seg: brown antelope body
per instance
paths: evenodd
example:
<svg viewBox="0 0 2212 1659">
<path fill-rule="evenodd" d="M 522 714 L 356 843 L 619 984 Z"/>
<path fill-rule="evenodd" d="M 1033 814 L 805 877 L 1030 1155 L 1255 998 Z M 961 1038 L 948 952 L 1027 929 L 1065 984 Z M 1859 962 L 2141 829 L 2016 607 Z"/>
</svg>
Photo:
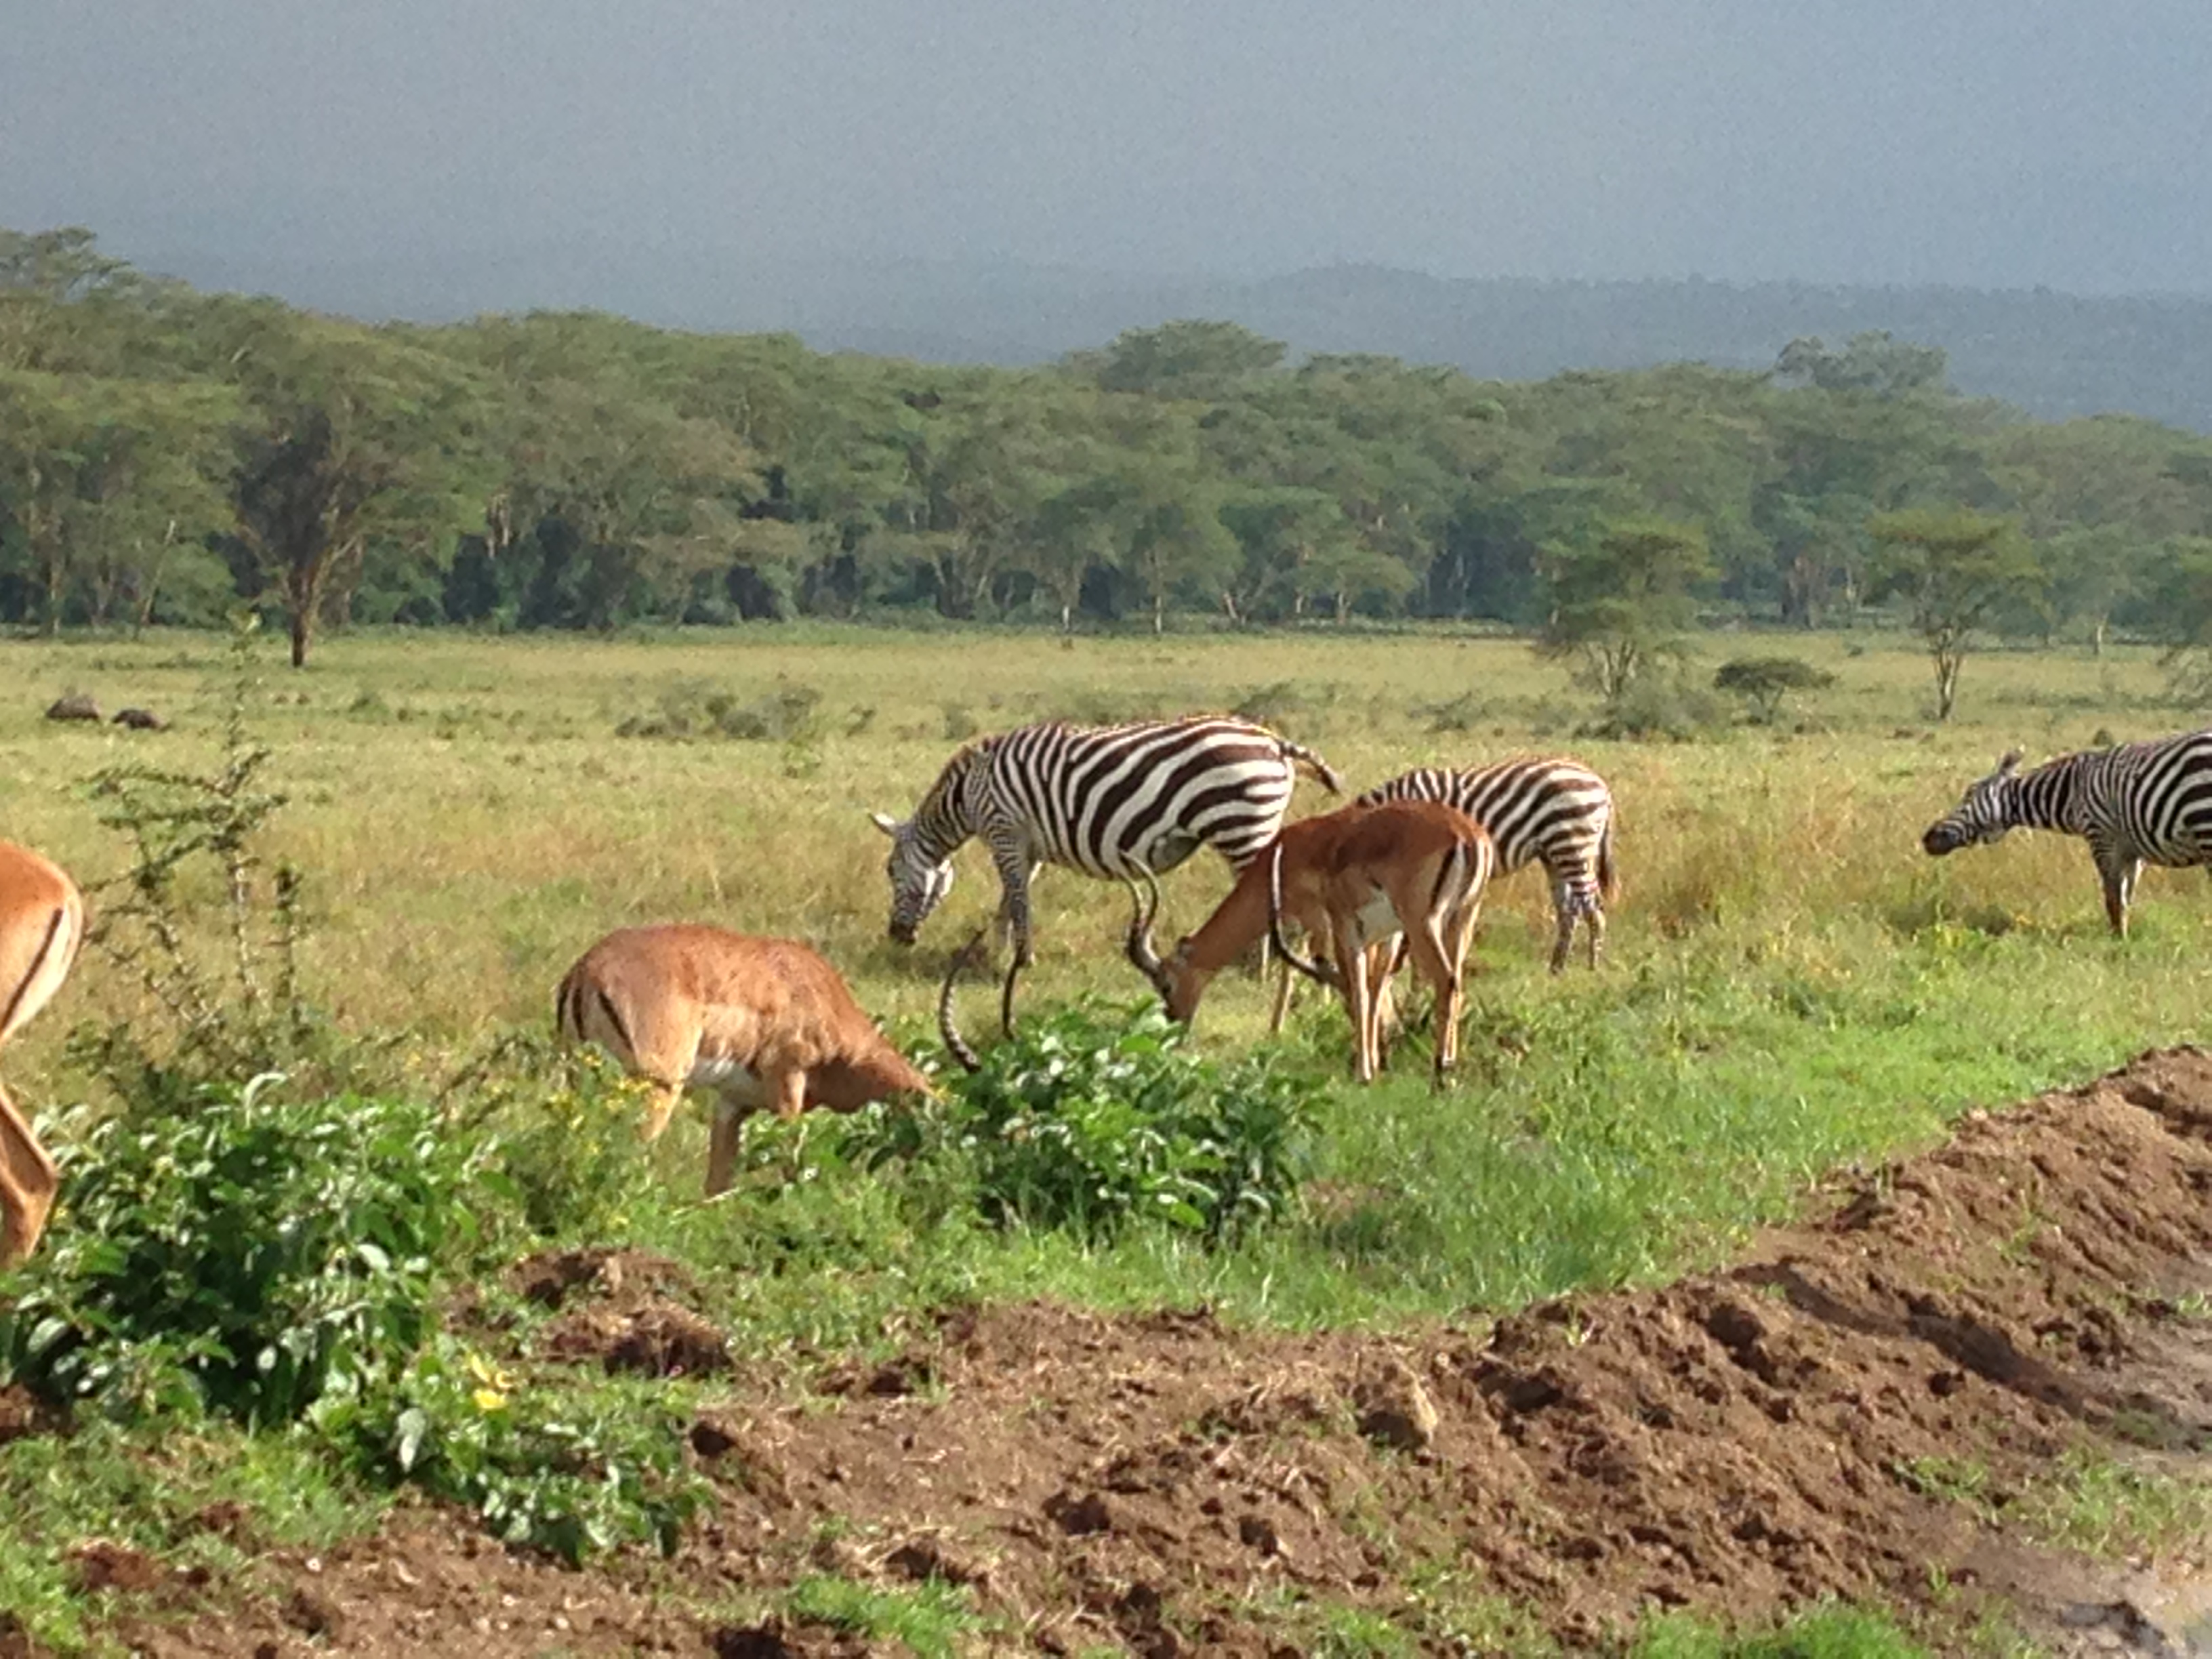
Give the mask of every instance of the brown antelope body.
<svg viewBox="0 0 2212 1659">
<path fill-rule="evenodd" d="M 0 1047 L 45 1007 L 65 981 L 84 935 L 84 909 L 81 893 L 69 876 L 40 855 L 13 844 L 0 842 Z M 5 1090 L 0 1089 L 0 1268 L 15 1264 L 33 1252 L 58 1189 L 56 1166 Z"/>
<path fill-rule="evenodd" d="M 672 924 L 617 930 L 592 945 L 563 978 L 556 994 L 556 1021 L 565 1042 L 596 1042 L 653 1089 L 643 1134 L 649 1141 L 662 1133 L 687 1085 L 712 1091 L 717 1098 L 705 1190 L 711 1198 L 729 1186 L 742 1121 L 763 1107 L 790 1121 L 810 1106 L 850 1112 L 871 1102 L 929 1091 L 929 1081 L 881 1035 L 834 968 L 815 951 L 796 941 L 747 935 L 704 925 Z"/>
<path fill-rule="evenodd" d="M 1151 945 L 1150 928 L 1158 898 L 1140 899 L 1127 940 L 1130 958 L 1155 981 L 1173 1018 L 1189 1020 L 1210 979 L 1260 939 L 1271 938 L 1291 965 L 1341 991 L 1355 1030 L 1355 1066 L 1360 1081 L 1370 1082 L 1380 1065 L 1386 988 L 1399 936 L 1407 938 L 1416 969 L 1437 992 L 1436 1069 L 1440 1079 L 1455 1062 L 1462 986 L 1469 939 L 1495 860 L 1492 841 L 1482 827 L 1455 809 L 1431 802 L 1395 801 L 1350 807 L 1286 825 L 1270 850 L 1247 869 L 1211 917 L 1163 963 Z M 1284 918 L 1297 922 L 1313 940 L 1326 941 L 1334 961 L 1333 973 L 1297 957 L 1281 936 Z"/>
</svg>

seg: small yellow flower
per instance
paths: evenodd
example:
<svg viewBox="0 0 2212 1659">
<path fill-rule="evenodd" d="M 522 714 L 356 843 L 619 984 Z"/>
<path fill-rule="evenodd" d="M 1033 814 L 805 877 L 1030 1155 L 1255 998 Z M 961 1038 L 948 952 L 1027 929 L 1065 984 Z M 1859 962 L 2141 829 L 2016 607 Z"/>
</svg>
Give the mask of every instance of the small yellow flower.
<svg viewBox="0 0 2212 1659">
<path fill-rule="evenodd" d="M 490 1413 L 504 1409 L 508 1401 L 505 1394 L 489 1388 L 480 1388 L 473 1391 L 471 1397 L 479 1412 Z"/>
<path fill-rule="evenodd" d="M 477 1392 L 479 1405 L 486 1394 L 495 1393 L 502 1397 L 495 1403 L 503 1403 L 503 1395 L 515 1387 L 514 1380 L 504 1370 L 493 1364 L 479 1354 L 471 1353 L 467 1358 L 466 1368 L 470 1375 L 483 1387 Z M 495 1409 L 495 1406 L 484 1406 L 483 1409 Z"/>
</svg>

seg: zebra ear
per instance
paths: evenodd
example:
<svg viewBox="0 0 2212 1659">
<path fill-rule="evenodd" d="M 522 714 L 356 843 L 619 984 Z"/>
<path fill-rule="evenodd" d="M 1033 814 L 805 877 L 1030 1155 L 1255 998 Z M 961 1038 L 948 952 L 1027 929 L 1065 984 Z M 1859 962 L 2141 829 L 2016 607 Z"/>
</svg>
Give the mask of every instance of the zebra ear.
<svg viewBox="0 0 2212 1659">
<path fill-rule="evenodd" d="M 898 821 L 879 811 L 872 811 L 869 815 L 872 822 L 886 836 L 896 837 L 900 826 Z"/>
<path fill-rule="evenodd" d="M 2015 749 L 2006 752 L 2000 760 L 1997 769 L 1997 776 L 2010 776 L 2014 773 L 2024 757 L 2022 751 Z"/>
</svg>

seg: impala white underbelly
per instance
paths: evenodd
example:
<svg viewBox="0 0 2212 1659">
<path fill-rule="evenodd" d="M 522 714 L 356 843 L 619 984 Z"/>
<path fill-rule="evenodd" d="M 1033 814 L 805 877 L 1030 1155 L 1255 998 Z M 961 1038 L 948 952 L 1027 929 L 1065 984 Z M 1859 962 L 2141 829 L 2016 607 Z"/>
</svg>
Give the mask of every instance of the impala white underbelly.
<svg viewBox="0 0 2212 1659">
<path fill-rule="evenodd" d="M 1360 948 L 1392 938 L 1404 930 L 1387 893 L 1379 888 L 1374 890 L 1351 918 L 1356 947 Z"/>
<path fill-rule="evenodd" d="M 732 1059 L 702 1055 L 696 1059 L 686 1079 L 687 1085 L 715 1091 L 732 1101 L 752 1108 L 768 1104 L 765 1087 L 758 1075 L 750 1068 Z"/>
</svg>

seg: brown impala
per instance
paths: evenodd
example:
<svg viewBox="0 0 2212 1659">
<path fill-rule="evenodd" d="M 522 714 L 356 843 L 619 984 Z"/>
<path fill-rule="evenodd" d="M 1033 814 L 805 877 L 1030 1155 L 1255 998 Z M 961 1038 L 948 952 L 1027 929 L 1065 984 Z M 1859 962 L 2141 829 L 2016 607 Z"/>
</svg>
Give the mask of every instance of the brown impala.
<svg viewBox="0 0 2212 1659">
<path fill-rule="evenodd" d="M 1492 841 L 1483 828 L 1454 808 L 1431 802 L 1393 801 L 1352 807 L 1287 824 L 1270 850 L 1247 867 L 1213 915 L 1162 962 L 1150 941 L 1158 895 L 1139 896 L 1127 940 L 1129 957 L 1155 982 L 1173 1018 L 1189 1020 L 1210 979 L 1262 938 L 1270 937 L 1293 967 L 1341 991 L 1354 1026 L 1356 1073 L 1369 1083 L 1380 1066 L 1386 988 L 1397 938 L 1405 935 L 1418 970 L 1437 992 L 1436 1072 L 1440 1079 L 1455 1062 L 1462 984 L 1469 939 L 1495 860 Z M 1333 953 L 1332 969 L 1303 960 L 1287 946 L 1279 923 L 1287 916 Z"/>
<path fill-rule="evenodd" d="M 81 894 L 70 877 L 42 856 L 18 846 L 0 842 L 0 1046 L 45 1007 L 65 981 L 84 935 L 84 910 Z M 4 1090 L 0 1090 L 0 1267 L 9 1267 L 30 1255 L 40 1239 L 58 1188 L 56 1166 Z"/>
<path fill-rule="evenodd" d="M 653 1089 L 643 1134 L 650 1141 L 664 1132 L 685 1086 L 698 1086 L 718 1095 L 706 1183 L 710 1198 L 728 1188 L 743 1119 L 766 1106 L 789 1121 L 810 1106 L 850 1112 L 870 1102 L 931 1091 L 929 1081 L 880 1034 L 833 967 L 812 949 L 796 941 L 746 935 L 704 925 L 670 924 L 617 930 L 594 944 L 566 975 L 556 993 L 557 1029 L 568 1042 L 596 1042 Z"/>
</svg>

